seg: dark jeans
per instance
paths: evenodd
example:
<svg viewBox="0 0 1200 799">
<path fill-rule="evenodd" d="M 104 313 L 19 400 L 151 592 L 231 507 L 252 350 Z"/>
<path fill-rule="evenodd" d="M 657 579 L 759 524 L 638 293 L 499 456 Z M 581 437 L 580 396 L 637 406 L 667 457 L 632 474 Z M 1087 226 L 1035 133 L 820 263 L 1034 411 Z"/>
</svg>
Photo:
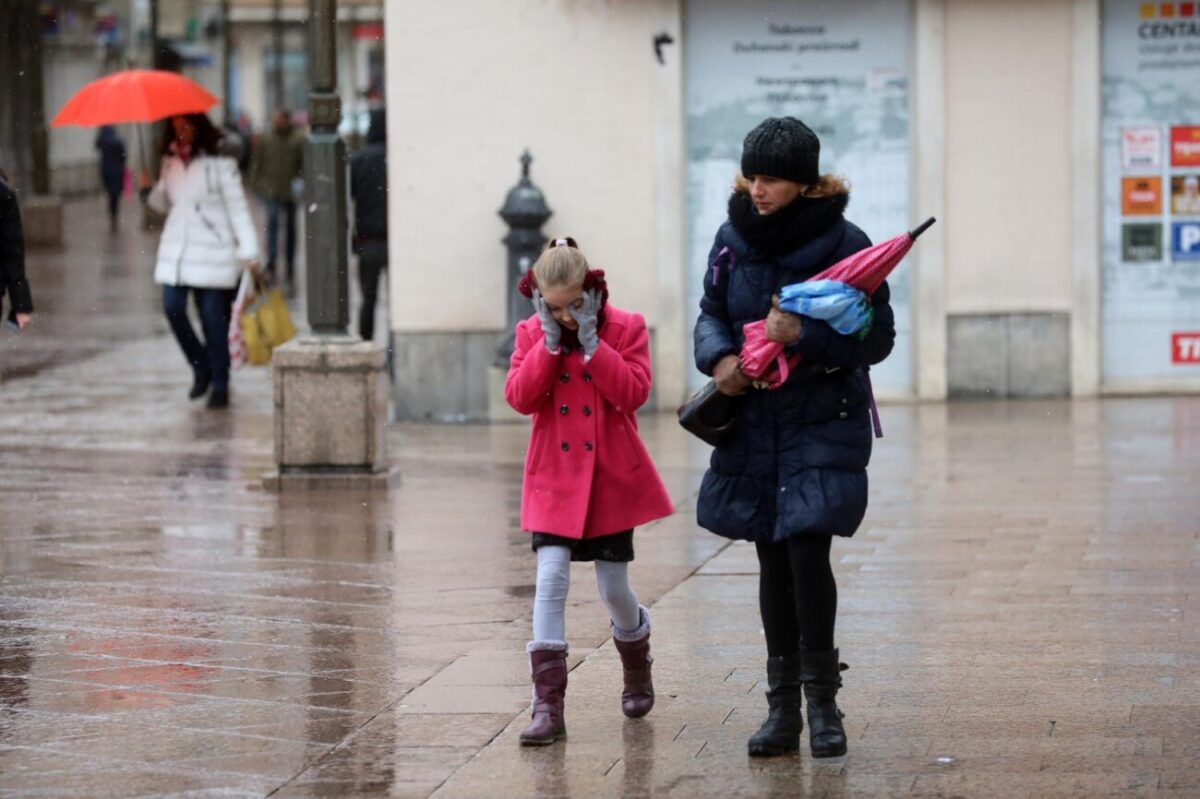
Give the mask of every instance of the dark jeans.
<svg viewBox="0 0 1200 799">
<path fill-rule="evenodd" d="M 808 652 L 825 652 L 834 649 L 834 630 L 837 608 L 837 588 L 830 562 L 831 536 L 801 534 L 778 543 L 756 545 L 760 567 L 759 597 L 761 613 L 769 656 L 792 655 L 801 647 Z"/>
<path fill-rule="evenodd" d="M 378 296 L 379 279 L 383 271 L 387 269 L 388 260 L 387 239 L 369 239 L 356 242 L 355 248 L 359 255 L 359 270 L 360 282 L 363 298 L 363 304 L 360 312 L 359 327 L 360 334 L 363 340 L 373 339 L 375 312 Z"/>
<path fill-rule="evenodd" d="M 232 289 L 193 288 L 186 286 L 163 286 L 164 310 L 176 339 L 197 376 L 210 376 L 213 391 L 228 391 L 230 364 L 228 337 L 232 306 L 237 291 Z M 194 293 L 196 305 L 200 314 L 205 343 L 200 342 L 187 316 L 187 303 L 189 291 Z"/>
<path fill-rule="evenodd" d="M 267 200 L 267 270 L 271 277 L 275 277 L 275 268 L 278 257 L 279 217 L 282 213 L 285 218 L 285 248 L 286 274 L 289 282 L 294 281 L 294 270 L 296 243 L 296 204 L 292 201 L 279 202 Z"/>
</svg>

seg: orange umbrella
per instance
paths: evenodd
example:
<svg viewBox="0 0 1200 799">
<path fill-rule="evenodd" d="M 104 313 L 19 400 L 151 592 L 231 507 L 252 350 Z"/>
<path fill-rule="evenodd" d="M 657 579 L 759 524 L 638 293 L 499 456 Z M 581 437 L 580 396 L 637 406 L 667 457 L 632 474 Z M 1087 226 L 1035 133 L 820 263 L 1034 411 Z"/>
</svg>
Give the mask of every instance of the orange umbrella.
<svg viewBox="0 0 1200 799">
<path fill-rule="evenodd" d="M 74 94 L 51 123 L 54 127 L 70 125 L 89 126 L 125 123 L 150 122 L 176 115 L 205 112 L 220 101 L 199 84 L 177 73 L 167 71 L 131 69 L 115 73 L 87 84 Z"/>
</svg>

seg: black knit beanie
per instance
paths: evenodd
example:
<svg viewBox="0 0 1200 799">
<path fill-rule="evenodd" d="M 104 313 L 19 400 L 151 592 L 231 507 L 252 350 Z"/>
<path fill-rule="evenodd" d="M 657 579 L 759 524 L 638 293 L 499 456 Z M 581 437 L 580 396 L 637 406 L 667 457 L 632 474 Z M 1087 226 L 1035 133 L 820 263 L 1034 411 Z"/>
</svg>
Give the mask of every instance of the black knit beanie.
<svg viewBox="0 0 1200 799">
<path fill-rule="evenodd" d="M 743 144 L 741 171 L 744 176 L 763 175 L 786 179 L 795 182 L 810 185 L 819 182 L 819 139 L 813 131 L 801 121 L 792 117 L 767 118 L 747 134 Z"/>
</svg>

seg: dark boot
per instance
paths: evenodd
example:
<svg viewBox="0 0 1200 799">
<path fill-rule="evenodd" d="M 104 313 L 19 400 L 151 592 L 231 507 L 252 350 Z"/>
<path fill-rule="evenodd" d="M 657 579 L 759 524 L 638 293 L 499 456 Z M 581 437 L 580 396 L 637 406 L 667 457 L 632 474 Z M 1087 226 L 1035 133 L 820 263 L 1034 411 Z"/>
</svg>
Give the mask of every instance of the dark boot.
<svg viewBox="0 0 1200 799">
<path fill-rule="evenodd" d="M 564 714 L 565 691 L 567 684 L 567 647 L 565 642 L 536 641 L 530 643 L 527 648 L 530 658 L 534 697 L 531 721 L 520 734 L 520 744 L 525 745 L 547 745 L 566 738 Z"/>
<path fill-rule="evenodd" d="M 212 409 L 221 409 L 229 407 L 229 397 L 228 390 L 213 389 L 209 395 L 207 402 L 207 408 Z"/>
<path fill-rule="evenodd" d="M 769 717 L 749 740 L 748 749 L 750 756 L 776 756 L 798 751 L 803 724 L 801 709 L 801 654 L 769 657 L 767 663 Z"/>
<path fill-rule="evenodd" d="M 640 607 L 641 624 L 636 631 L 625 632 L 612 625 L 614 644 L 620 656 L 623 668 L 624 682 L 622 697 L 622 710 L 628 718 L 640 718 L 648 714 L 654 705 L 655 697 L 652 681 L 651 668 L 653 660 L 650 654 L 650 630 L 651 626 L 649 612 L 645 607 Z"/>
<path fill-rule="evenodd" d="M 197 399 L 205 395 L 209 390 L 211 379 L 211 374 L 196 372 L 194 376 L 194 381 L 188 395 L 189 400 Z"/>
<path fill-rule="evenodd" d="M 818 758 L 843 756 L 847 751 L 847 739 L 842 721 L 843 715 L 836 703 L 836 695 L 842 684 L 840 673 L 848 667 L 840 663 L 838 649 L 825 652 L 804 654 L 801 675 L 804 685 L 810 731 L 810 743 L 813 757 Z"/>
</svg>

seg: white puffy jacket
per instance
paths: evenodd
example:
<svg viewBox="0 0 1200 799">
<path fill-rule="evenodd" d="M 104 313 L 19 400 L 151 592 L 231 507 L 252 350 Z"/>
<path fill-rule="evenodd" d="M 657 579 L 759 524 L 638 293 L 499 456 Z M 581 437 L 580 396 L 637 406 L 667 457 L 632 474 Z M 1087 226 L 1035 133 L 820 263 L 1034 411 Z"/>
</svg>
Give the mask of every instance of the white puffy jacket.
<svg viewBox="0 0 1200 799">
<path fill-rule="evenodd" d="M 233 288 L 238 285 L 244 261 L 259 259 L 258 240 L 234 158 L 198 154 L 186 164 L 176 156 L 163 157 L 160 178 L 146 199 L 149 205 L 167 216 L 158 251 L 155 275 L 155 283 L 203 288 Z"/>
</svg>

